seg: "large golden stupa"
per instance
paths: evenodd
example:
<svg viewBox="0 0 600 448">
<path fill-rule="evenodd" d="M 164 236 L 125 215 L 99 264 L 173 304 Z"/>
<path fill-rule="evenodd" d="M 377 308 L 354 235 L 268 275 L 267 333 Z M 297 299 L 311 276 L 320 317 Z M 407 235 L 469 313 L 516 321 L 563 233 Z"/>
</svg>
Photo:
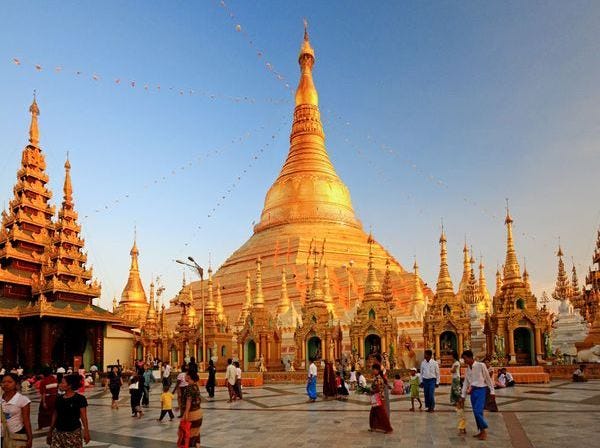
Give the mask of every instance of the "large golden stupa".
<svg viewBox="0 0 600 448">
<path fill-rule="evenodd" d="M 213 279 L 220 284 L 224 308 L 230 322 L 237 321 L 246 297 L 246 278 L 248 273 L 254 274 L 257 258 L 261 259 L 265 304 L 274 314 L 281 296 L 282 274 L 286 280 L 289 300 L 300 310 L 313 274 L 312 267 L 307 270 L 310 247 L 316 248 L 329 278 L 330 294 L 336 310 L 334 317 L 344 325 L 350 322 L 357 301 L 362 299 L 367 273 L 369 257 L 368 237 L 354 211 L 349 190 L 337 174 L 329 157 L 325 145 L 325 138 L 318 105 L 318 94 L 313 81 L 312 70 L 316 60 L 306 29 L 299 56 L 301 75 L 295 98 L 295 107 L 288 155 L 279 175 L 267 193 L 260 220 L 249 240 L 231 255 L 216 272 Z M 408 328 L 421 327 L 421 319 L 413 316 L 415 285 L 414 273 L 406 271 L 379 243 L 373 243 L 373 257 L 377 275 L 382 281 L 389 260 L 393 298 L 400 328 L 405 321 Z M 200 309 L 200 283 L 191 284 L 196 305 Z M 431 291 L 424 286 L 425 296 L 431 295 Z"/>
</svg>

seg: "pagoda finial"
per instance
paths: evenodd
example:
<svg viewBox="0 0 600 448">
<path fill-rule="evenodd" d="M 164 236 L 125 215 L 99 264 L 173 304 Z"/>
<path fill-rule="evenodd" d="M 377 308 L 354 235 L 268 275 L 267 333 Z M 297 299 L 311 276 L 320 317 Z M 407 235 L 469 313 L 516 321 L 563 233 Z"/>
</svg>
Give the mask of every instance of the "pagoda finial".
<svg viewBox="0 0 600 448">
<path fill-rule="evenodd" d="M 139 271 L 138 261 L 139 251 L 137 245 L 137 229 L 135 225 L 134 227 L 134 240 L 133 245 L 130 251 L 130 254 L 132 258 L 131 262 L 131 266 L 130 270 L 133 271 Z"/>
<path fill-rule="evenodd" d="M 259 308 L 264 308 L 264 296 L 262 286 L 262 268 L 261 270 L 262 262 L 260 255 L 256 261 L 256 277 L 255 279 L 256 291 L 254 299 L 254 307 Z"/>
<path fill-rule="evenodd" d="M 447 258 L 447 242 L 443 222 L 442 223 L 442 228 L 440 237 L 439 241 L 440 245 L 440 268 L 436 288 L 436 294 L 454 294 L 453 285 L 449 272 Z"/>
<path fill-rule="evenodd" d="M 301 69 L 301 78 L 296 93 L 295 101 L 296 106 L 304 104 L 318 106 L 318 95 L 312 77 L 312 70 L 315 60 L 315 53 L 309 41 L 308 26 L 308 22 L 304 18 L 304 36 L 299 55 L 299 62 Z"/>
<path fill-rule="evenodd" d="M 33 101 L 29 109 L 31 116 L 31 120 L 29 134 L 29 141 L 31 145 L 37 147 L 39 143 L 39 138 L 38 117 L 40 113 L 39 108 L 36 101 L 36 92 L 34 89 L 33 97 Z"/>
<path fill-rule="evenodd" d="M 508 197 L 506 200 L 506 213 L 505 224 L 507 228 L 507 241 L 506 256 L 504 268 L 503 283 L 510 284 L 516 282 L 521 281 L 521 276 L 520 269 L 514 245 L 512 228 L 513 220 L 510 214 L 508 202 Z"/>
<path fill-rule="evenodd" d="M 69 155 L 67 151 L 67 157 L 64 165 L 65 171 L 65 176 L 63 189 L 64 195 L 64 201 L 68 203 L 72 203 L 72 194 L 73 192 L 71 178 L 70 174 L 71 166 L 69 159 Z"/>
</svg>

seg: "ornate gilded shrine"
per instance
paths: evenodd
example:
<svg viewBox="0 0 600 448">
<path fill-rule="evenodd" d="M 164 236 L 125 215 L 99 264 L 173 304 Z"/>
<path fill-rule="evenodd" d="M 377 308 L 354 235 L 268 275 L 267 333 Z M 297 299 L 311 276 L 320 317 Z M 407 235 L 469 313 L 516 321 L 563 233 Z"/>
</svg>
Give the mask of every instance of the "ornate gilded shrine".
<svg viewBox="0 0 600 448">
<path fill-rule="evenodd" d="M 529 282 L 529 276 L 526 269 L 521 273 L 514 245 L 512 227 L 513 221 L 507 209 L 505 223 L 507 230 L 507 244 L 506 257 L 502 277 L 498 276 L 498 289 L 493 299 L 493 313 L 486 319 L 485 328 L 487 355 L 512 365 L 534 365 L 541 362 L 545 355 L 545 339 L 549 336 L 551 329 L 551 320 L 548 311 L 543 308 L 538 310 L 536 297 L 532 294 Z"/>
<path fill-rule="evenodd" d="M 122 323 L 119 318 L 92 304 L 93 299 L 100 296 L 100 284 L 93 278 L 92 269 L 87 267 L 87 256 L 84 250 L 84 240 L 80 237 L 81 227 L 77 222 L 78 216 L 74 206 L 70 161 L 66 160 L 62 202 L 58 213 L 50 201 L 53 193 L 46 187 L 50 177 L 46 174 L 45 158 L 39 143 L 38 106 L 35 98 L 30 108 L 31 118 L 29 133 L 29 142 L 23 150 L 12 200 L 3 212 L 0 233 L 0 333 L 2 337 L 2 365 L 9 366 L 20 364 L 26 368 L 52 364 L 61 364 L 79 367 L 76 363 L 82 363 L 87 367 L 93 363 L 102 365 L 104 345 L 103 334 L 108 323 Z"/>
<path fill-rule="evenodd" d="M 282 370 L 281 358 L 281 349 L 282 335 L 277 325 L 277 321 L 265 306 L 262 282 L 262 262 L 260 258 L 256 260 L 255 291 L 253 298 L 248 276 L 247 287 L 247 293 L 250 298 L 251 304 L 247 309 L 247 313 L 242 316 L 241 326 L 237 333 L 238 355 L 244 370 L 255 370 L 260 359 L 267 370 Z"/>
<path fill-rule="evenodd" d="M 432 349 L 435 358 L 441 361 L 442 365 L 452 364 L 452 351 L 460 352 L 470 346 L 471 328 L 468 304 L 462 299 L 469 296 L 473 289 L 468 288 L 472 272 L 468 249 L 464 246 L 464 263 L 463 276 L 456 295 L 448 269 L 447 254 L 447 239 L 443 229 L 439 240 L 440 246 L 440 268 L 434 297 L 424 317 L 423 332 L 426 347 Z"/>
<path fill-rule="evenodd" d="M 326 149 L 324 132 L 320 117 L 318 95 L 313 79 L 315 53 L 306 32 L 298 59 L 300 70 L 300 79 L 296 93 L 289 150 L 281 171 L 266 195 L 260 220 L 253 230 L 253 235 L 220 266 L 215 275 L 222 288 L 224 311 L 231 322 L 235 323 L 246 305 L 246 274 L 253 271 L 255 259 L 262 258 L 262 278 L 265 307 L 274 315 L 280 301 L 282 269 L 286 271 L 287 293 L 290 303 L 298 312 L 312 283 L 312 267 L 306 263 L 312 240 L 327 241 L 327 261 L 321 267 L 321 278 L 325 285 L 330 284 L 330 291 L 324 291 L 324 298 L 343 327 L 350 324 L 352 311 L 364 295 L 369 261 L 369 247 L 366 234 L 354 211 L 349 190 L 337 174 Z M 422 318 L 414 315 L 415 285 L 413 272 L 407 272 L 383 246 L 374 241 L 372 245 L 372 256 L 378 278 L 383 277 L 385 263 L 389 259 L 389 296 L 394 303 L 394 318 L 422 348 Z M 199 303 L 200 289 L 198 282 L 193 282 L 194 303 Z M 350 340 L 345 338 L 342 350 L 350 351 Z M 177 317 L 176 309 L 169 312 L 174 326 Z M 426 300 L 432 292 L 421 283 Z"/>
<path fill-rule="evenodd" d="M 386 353 L 393 355 L 396 350 L 398 337 L 397 330 L 390 308 L 391 301 L 384 299 L 383 289 L 376 276 L 372 254 L 370 253 L 368 272 L 364 296 L 357 308 L 350 326 L 350 338 L 352 345 L 352 352 L 358 354 L 359 358 L 365 359 Z M 371 235 L 368 242 L 372 248 L 373 242 Z"/>
</svg>

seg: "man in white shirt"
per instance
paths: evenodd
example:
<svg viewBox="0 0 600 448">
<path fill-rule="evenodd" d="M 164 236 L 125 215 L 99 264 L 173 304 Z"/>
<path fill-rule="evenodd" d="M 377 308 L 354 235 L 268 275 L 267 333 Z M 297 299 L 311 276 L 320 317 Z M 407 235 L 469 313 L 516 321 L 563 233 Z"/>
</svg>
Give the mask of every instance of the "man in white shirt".
<svg viewBox="0 0 600 448">
<path fill-rule="evenodd" d="M 420 375 L 420 384 L 424 390 L 425 406 L 427 412 L 434 412 L 435 408 L 435 388 L 439 387 L 440 379 L 440 372 L 438 364 L 432 357 L 432 351 L 428 349 L 424 353 L 424 359 L 421 364 Z"/>
<path fill-rule="evenodd" d="M 481 440 L 487 440 L 487 431 L 488 425 L 483 413 L 486 401 L 486 395 L 488 388 L 491 395 L 495 395 L 494 385 L 485 364 L 474 360 L 473 352 L 470 350 L 465 350 L 461 356 L 467 366 L 461 396 L 463 403 L 467 394 L 469 394 L 474 415 L 479 432 L 475 437 Z"/>
<path fill-rule="evenodd" d="M 165 361 L 162 370 L 162 382 L 163 386 L 165 386 L 170 387 L 171 383 L 170 377 L 171 373 L 171 367 L 167 361 Z"/>
<path fill-rule="evenodd" d="M 233 361 L 230 357 L 227 361 L 228 365 L 225 372 L 226 382 L 228 388 L 229 394 L 229 398 L 228 402 L 231 402 L 237 398 L 237 395 L 235 391 L 235 387 L 237 379 L 237 368 L 233 365 Z"/>
</svg>

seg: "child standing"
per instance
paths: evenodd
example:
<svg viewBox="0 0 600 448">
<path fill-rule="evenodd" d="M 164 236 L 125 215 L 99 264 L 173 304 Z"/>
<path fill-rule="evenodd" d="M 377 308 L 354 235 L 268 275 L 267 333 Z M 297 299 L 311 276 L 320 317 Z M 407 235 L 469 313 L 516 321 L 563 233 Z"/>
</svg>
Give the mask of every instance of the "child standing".
<svg viewBox="0 0 600 448">
<path fill-rule="evenodd" d="M 410 368 L 410 378 L 409 382 L 410 388 L 411 406 L 410 411 L 414 412 L 415 410 L 414 404 L 416 399 L 419 404 L 419 410 L 423 409 L 422 408 L 422 403 L 419 397 L 419 377 L 417 373 L 417 368 Z"/>
<path fill-rule="evenodd" d="M 174 418 L 174 414 L 172 408 L 173 394 L 169 390 L 169 385 L 167 384 L 163 386 L 163 392 L 161 395 L 161 410 L 160 417 L 157 421 L 161 423 L 166 414 L 168 414 L 171 422 Z"/>
<path fill-rule="evenodd" d="M 459 435 L 465 435 L 466 433 L 466 421 L 464 409 L 464 400 L 460 399 L 459 399 L 456 404 L 457 420 L 457 427 Z"/>
</svg>

